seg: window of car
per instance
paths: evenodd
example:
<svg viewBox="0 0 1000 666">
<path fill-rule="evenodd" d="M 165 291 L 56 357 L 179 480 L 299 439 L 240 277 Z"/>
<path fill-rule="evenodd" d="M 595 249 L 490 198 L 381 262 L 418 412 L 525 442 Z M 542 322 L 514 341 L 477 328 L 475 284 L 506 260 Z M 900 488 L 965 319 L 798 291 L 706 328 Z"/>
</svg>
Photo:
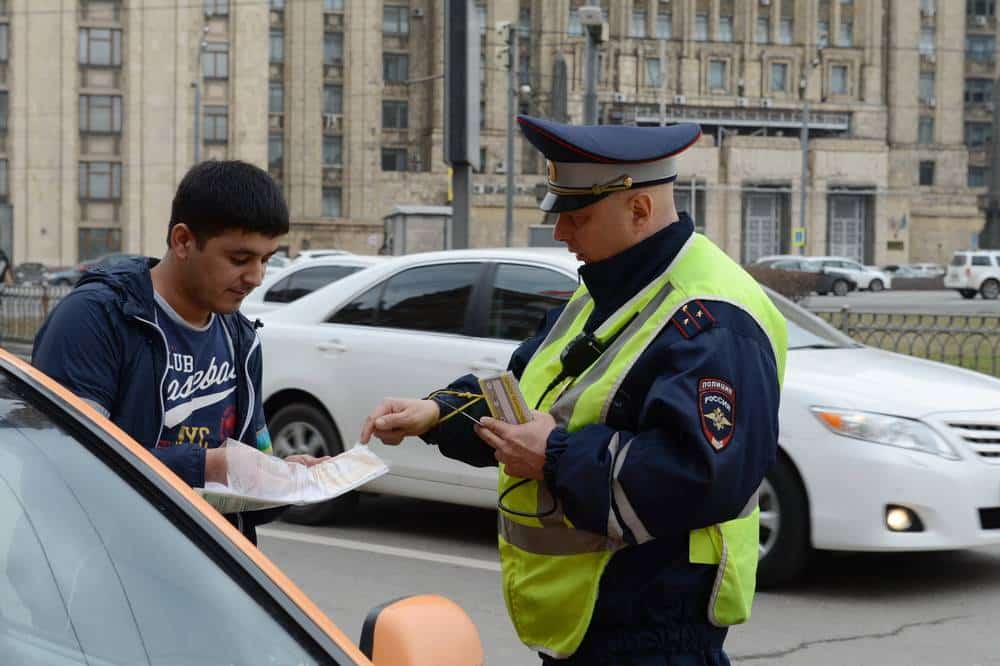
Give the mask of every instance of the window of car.
<svg viewBox="0 0 1000 666">
<path fill-rule="evenodd" d="M 966 265 L 967 261 L 967 255 L 963 254 L 955 254 L 952 258 L 950 266 L 962 266 Z"/>
<path fill-rule="evenodd" d="M 578 281 L 552 269 L 518 264 L 502 263 L 497 266 L 493 283 L 487 327 L 487 337 L 511 340 L 524 340 L 536 334 L 545 317 L 547 311 L 564 303 L 571 297 L 578 285 Z"/>
<path fill-rule="evenodd" d="M 972 255 L 972 266 L 991 266 L 990 258 L 988 255 Z"/>
<path fill-rule="evenodd" d="M 299 270 L 281 279 L 266 292 L 263 300 L 267 302 L 290 303 L 314 291 L 340 279 L 361 270 L 361 266 L 316 266 Z"/>
<path fill-rule="evenodd" d="M 274 600 L 177 506 L 152 489 L 148 481 L 92 434 L 18 380 L 0 372 L 0 626 L 0 663 L 36 664 L 77 663 L 209 664 L 214 663 L 315 663 L 320 650 Z"/>
<path fill-rule="evenodd" d="M 331 323 L 366 325 L 441 333 L 462 334 L 466 332 L 465 321 L 472 293 L 482 274 L 483 264 L 479 262 L 458 262 L 415 267 L 401 271 L 352 300 L 327 320 Z"/>
</svg>

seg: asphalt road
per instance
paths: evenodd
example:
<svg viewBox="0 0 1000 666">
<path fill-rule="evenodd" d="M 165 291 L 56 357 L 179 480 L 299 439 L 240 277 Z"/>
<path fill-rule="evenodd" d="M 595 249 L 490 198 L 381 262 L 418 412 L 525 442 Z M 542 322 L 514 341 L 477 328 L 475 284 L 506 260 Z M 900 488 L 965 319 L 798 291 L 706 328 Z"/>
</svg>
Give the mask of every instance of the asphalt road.
<svg viewBox="0 0 1000 666">
<path fill-rule="evenodd" d="M 984 315 L 1000 315 L 1000 300 L 987 301 L 978 296 L 969 300 L 964 299 L 955 291 L 946 290 L 932 291 L 902 291 L 889 290 L 878 293 L 862 292 L 853 292 L 844 297 L 812 295 L 799 303 L 811 310 L 838 310 L 846 305 L 855 310 L 873 312 Z"/>
<path fill-rule="evenodd" d="M 732 630 L 726 647 L 734 664 L 790 665 L 975 666 L 1000 663 L 1000 652 L 994 632 L 1000 611 L 1000 548 L 948 553 L 821 555 L 802 583 L 790 589 L 758 594 L 751 623 Z M 410 594 L 433 592 L 448 596 L 463 606 L 479 627 L 489 664 L 535 664 L 536 657 L 519 643 L 506 616 L 499 584 L 499 566 L 495 549 L 494 512 L 398 498 L 375 498 L 363 501 L 351 519 L 338 526 L 307 528 L 279 523 L 262 529 L 261 547 L 352 637 L 357 638 L 367 611 L 376 604 Z"/>
</svg>

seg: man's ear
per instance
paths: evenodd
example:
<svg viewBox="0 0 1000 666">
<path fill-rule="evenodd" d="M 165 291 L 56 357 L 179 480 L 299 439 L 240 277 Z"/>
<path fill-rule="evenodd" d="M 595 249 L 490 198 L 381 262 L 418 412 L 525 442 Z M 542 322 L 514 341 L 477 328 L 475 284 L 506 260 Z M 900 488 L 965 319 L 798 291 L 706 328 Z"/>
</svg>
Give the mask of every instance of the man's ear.
<svg viewBox="0 0 1000 666">
<path fill-rule="evenodd" d="M 170 248 L 179 259 L 187 259 L 190 255 L 196 245 L 196 238 L 188 226 L 182 222 L 173 227 L 170 233 Z"/>
<path fill-rule="evenodd" d="M 646 192 L 639 192 L 632 197 L 630 201 L 630 209 L 632 223 L 638 228 L 644 228 L 649 225 L 652 220 L 653 210 L 653 201 L 651 196 Z"/>
</svg>

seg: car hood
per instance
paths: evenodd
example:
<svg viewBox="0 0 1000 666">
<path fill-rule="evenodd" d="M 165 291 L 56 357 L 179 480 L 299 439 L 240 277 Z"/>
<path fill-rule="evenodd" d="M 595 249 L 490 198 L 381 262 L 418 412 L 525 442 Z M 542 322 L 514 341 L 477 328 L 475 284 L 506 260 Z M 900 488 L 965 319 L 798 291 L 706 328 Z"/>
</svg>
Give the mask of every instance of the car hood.
<svg viewBox="0 0 1000 666">
<path fill-rule="evenodd" d="M 854 348 L 790 350 L 783 392 L 787 395 L 790 391 L 808 405 L 855 409 L 918 418 L 939 412 L 993 410 L 1000 404 L 1000 380 L 983 374 L 935 362 L 865 347 Z"/>
</svg>

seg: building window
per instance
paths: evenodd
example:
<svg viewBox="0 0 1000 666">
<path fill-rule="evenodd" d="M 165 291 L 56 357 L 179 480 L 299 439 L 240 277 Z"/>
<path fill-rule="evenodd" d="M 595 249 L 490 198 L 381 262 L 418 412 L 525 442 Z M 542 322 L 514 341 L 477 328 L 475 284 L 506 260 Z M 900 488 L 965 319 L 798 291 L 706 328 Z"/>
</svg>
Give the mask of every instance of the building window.
<svg viewBox="0 0 1000 666">
<path fill-rule="evenodd" d="M 848 95 L 848 67 L 845 65 L 832 65 L 831 70 L 830 92 L 834 95 Z"/>
<path fill-rule="evenodd" d="M 284 113 L 284 85 L 280 82 L 269 82 L 269 113 Z"/>
<path fill-rule="evenodd" d="M 930 186 L 934 185 L 935 167 L 935 161 L 919 161 L 919 186 Z"/>
<path fill-rule="evenodd" d="M 383 8 L 383 33 L 387 34 L 404 36 L 408 34 L 409 30 L 408 20 L 409 14 L 409 10 L 408 6 L 401 6 L 385 5 Z"/>
<path fill-rule="evenodd" d="M 727 87 L 727 62 L 723 60 L 716 60 L 714 59 L 709 61 L 709 87 L 710 91 L 724 91 Z"/>
<path fill-rule="evenodd" d="M 387 83 L 404 83 L 409 79 L 408 68 L 408 55 L 397 53 L 383 53 L 383 80 Z"/>
<path fill-rule="evenodd" d="M 992 101 L 993 93 L 993 81 L 990 79 L 966 79 L 965 84 L 965 88 L 964 99 L 966 103 L 982 103 Z"/>
<path fill-rule="evenodd" d="M 853 22 L 841 22 L 838 38 L 838 46 L 843 47 L 851 47 L 853 44 Z"/>
<path fill-rule="evenodd" d="M 343 89 L 341 85 L 337 84 L 324 85 L 324 113 L 329 114 L 341 114 L 343 111 Z"/>
<path fill-rule="evenodd" d="M 988 170 L 984 167 L 980 166 L 969 166 L 967 173 L 967 186 L 972 188 L 985 187 L 987 183 L 987 174 Z"/>
<path fill-rule="evenodd" d="M 718 41 L 727 42 L 733 41 L 733 16 L 729 15 L 720 15 L 719 20 L 718 33 L 717 37 Z"/>
<path fill-rule="evenodd" d="M 342 214 L 342 189 L 339 187 L 324 187 L 322 190 L 322 205 L 324 217 L 340 217 Z"/>
<path fill-rule="evenodd" d="M 704 13 L 698 13 L 695 17 L 695 23 L 694 40 L 699 41 L 707 41 L 708 37 L 708 15 Z"/>
<path fill-rule="evenodd" d="M 274 170 L 281 170 L 283 159 L 283 134 L 278 133 L 276 134 L 270 134 L 268 138 L 268 168 Z"/>
<path fill-rule="evenodd" d="M 407 157 L 407 152 L 405 148 L 387 147 L 381 148 L 381 167 L 383 171 L 406 171 Z"/>
<path fill-rule="evenodd" d="M 769 43 L 770 23 L 770 17 L 762 16 L 757 18 L 756 24 L 755 39 L 755 43 Z"/>
<path fill-rule="evenodd" d="M 8 161 L 5 159 L 0 161 L 0 200 L 6 201 L 9 196 L 9 184 Z"/>
<path fill-rule="evenodd" d="M 324 65 L 338 65 L 342 63 L 343 59 L 344 32 L 326 32 L 324 35 Z"/>
<path fill-rule="evenodd" d="M 324 166 L 342 166 L 342 136 L 323 136 L 323 162 Z"/>
<path fill-rule="evenodd" d="M 966 122 L 964 126 L 964 142 L 967 147 L 980 147 L 985 145 L 989 140 L 991 136 L 991 123 L 985 122 Z"/>
<path fill-rule="evenodd" d="M 117 200 L 121 199 L 121 164 L 108 162 L 79 162 L 79 195 L 81 199 L 98 201 Z"/>
<path fill-rule="evenodd" d="M 787 63 L 772 63 L 770 69 L 771 73 L 770 92 L 786 92 L 788 81 L 788 69 L 789 67 Z"/>
<path fill-rule="evenodd" d="M 9 96 L 8 91 L 0 91 L 0 131 L 6 132 L 8 128 L 8 118 Z"/>
<path fill-rule="evenodd" d="M 662 86 L 663 81 L 661 64 L 661 60 L 658 58 L 645 58 L 646 80 L 646 85 L 652 87 L 658 88 Z"/>
<path fill-rule="evenodd" d="M 935 75 L 933 71 L 921 71 L 919 81 L 919 102 L 926 104 L 931 104 L 935 99 Z"/>
<path fill-rule="evenodd" d="M 408 102 L 396 100 L 385 100 L 382 104 L 382 125 L 383 129 L 393 129 L 400 130 L 408 128 Z"/>
<path fill-rule="evenodd" d="M 779 25 L 779 36 L 778 43 L 786 45 L 792 44 L 794 31 L 793 18 L 789 17 L 781 17 Z"/>
<path fill-rule="evenodd" d="M 966 59 L 981 63 L 992 63 L 994 60 L 995 44 L 995 36 L 991 35 L 966 35 Z"/>
<path fill-rule="evenodd" d="M 918 128 L 918 143 L 923 144 L 930 144 L 934 143 L 934 118 L 931 116 L 920 116 Z"/>
<path fill-rule="evenodd" d="M 120 133 L 122 129 L 122 96 L 98 95 L 81 95 L 79 99 L 79 120 L 81 132 L 106 134 L 113 133 Z"/>
<path fill-rule="evenodd" d="M 203 56 L 203 74 L 206 79 L 228 79 L 229 75 L 228 69 L 229 59 L 228 44 L 209 42 L 205 44 Z"/>
<path fill-rule="evenodd" d="M 284 63 L 284 30 L 270 30 L 270 39 L 269 62 L 274 63 Z"/>
<path fill-rule="evenodd" d="M 927 56 L 934 55 L 935 51 L 935 30 L 934 26 L 921 26 L 919 52 L 923 56 Z"/>
<path fill-rule="evenodd" d="M 991 17 L 995 15 L 995 0 L 966 0 L 966 4 L 967 14 L 970 16 L 986 16 Z"/>
<path fill-rule="evenodd" d="M 5 63 L 9 61 L 9 25 L 5 23 L 0 25 L 0 62 Z"/>
<path fill-rule="evenodd" d="M 344 12 L 344 0 L 324 0 L 324 12 Z"/>
<path fill-rule="evenodd" d="M 819 48 L 826 48 L 829 44 L 829 23 L 826 21 L 819 21 L 817 28 L 817 44 Z"/>
<path fill-rule="evenodd" d="M 568 34 L 572 36 L 582 36 L 584 33 L 583 27 L 579 17 L 578 7 L 570 7 L 568 30 Z M 485 15 L 485 7 L 483 7 L 483 12 Z M 485 25 L 485 19 L 481 25 Z"/>
<path fill-rule="evenodd" d="M 224 105 L 208 105 L 204 107 L 204 141 L 210 143 L 226 143 L 228 140 L 228 107 Z"/>
<path fill-rule="evenodd" d="M 120 66 L 122 62 L 122 30 L 95 28 L 82 28 L 79 32 L 79 64 L 94 66 Z M 2 44 L 3 60 L 7 61 L 7 24 L 3 24 L 0 33 L 2 37 Z"/>
<path fill-rule="evenodd" d="M 641 38 L 646 36 L 646 19 L 647 15 L 645 9 L 639 9 L 637 8 L 632 10 L 629 36 L 633 37 Z"/>
<path fill-rule="evenodd" d="M 78 228 L 78 258 L 82 261 L 90 260 L 114 252 L 121 252 L 121 230 L 113 228 L 88 228 Z"/>
<path fill-rule="evenodd" d="M 658 8 L 656 24 L 656 37 L 663 39 L 668 39 L 672 38 L 672 13 L 665 5 L 661 3 Z"/>
<path fill-rule="evenodd" d="M 269 6 L 271 10 L 276 11 L 283 11 L 285 7 L 285 0 L 269 0 Z"/>
<path fill-rule="evenodd" d="M 227 16 L 229 13 L 228 0 L 204 0 L 204 12 L 206 16 Z"/>
</svg>

